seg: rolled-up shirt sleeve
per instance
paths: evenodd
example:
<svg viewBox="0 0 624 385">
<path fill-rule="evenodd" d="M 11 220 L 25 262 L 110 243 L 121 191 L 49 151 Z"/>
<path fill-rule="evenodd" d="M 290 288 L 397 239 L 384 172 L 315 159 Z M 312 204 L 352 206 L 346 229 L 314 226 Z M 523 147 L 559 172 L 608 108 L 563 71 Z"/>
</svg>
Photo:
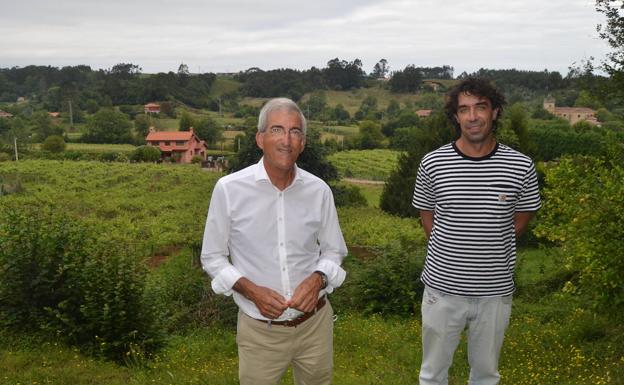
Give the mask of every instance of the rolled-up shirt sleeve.
<svg viewBox="0 0 624 385">
<path fill-rule="evenodd" d="M 212 277 L 211 287 L 216 294 L 232 295 L 233 291 L 232 287 L 242 275 L 230 262 L 228 258 L 229 252 L 230 217 L 228 214 L 228 201 L 225 186 L 218 181 L 215 186 L 212 194 L 205 227 L 202 246 L 201 257 L 202 268 Z"/>
<path fill-rule="evenodd" d="M 323 216 L 323 221 L 319 235 L 319 242 L 321 251 L 319 261 L 316 269 L 326 274 L 328 280 L 328 284 L 325 290 L 326 293 L 331 293 L 344 282 L 346 276 L 346 272 L 341 266 L 343 260 L 347 253 L 347 248 L 341 231 L 335 206 L 331 190 L 328 189 L 326 199 L 324 199 Z"/>
</svg>

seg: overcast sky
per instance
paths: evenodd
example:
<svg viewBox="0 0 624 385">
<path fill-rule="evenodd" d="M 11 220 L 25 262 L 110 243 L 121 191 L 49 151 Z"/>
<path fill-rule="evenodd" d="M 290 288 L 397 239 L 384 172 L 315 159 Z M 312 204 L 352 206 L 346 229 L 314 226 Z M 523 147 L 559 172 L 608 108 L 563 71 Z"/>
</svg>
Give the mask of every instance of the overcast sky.
<svg viewBox="0 0 624 385">
<path fill-rule="evenodd" d="M 452 65 L 457 75 L 464 71 L 472 72 L 481 68 L 560 71 L 565 76 L 569 66 L 591 56 L 601 60 L 608 51 L 606 44 L 597 37 L 596 26 L 603 18 L 594 10 L 594 0 L 354 0 L 263 1 L 235 0 L 0 0 L 0 67 L 26 66 L 30 64 L 59 66 L 85 64 L 95 69 L 108 68 L 120 62 L 137 64 L 147 73 L 176 71 L 181 62 L 187 64 L 191 72 L 235 72 L 252 67 L 265 69 L 325 67 L 328 60 L 336 57 L 350 61 L 359 57 L 367 74 L 379 59 L 386 58 L 392 70 L 403 69 L 406 65 L 427 66 Z"/>
</svg>

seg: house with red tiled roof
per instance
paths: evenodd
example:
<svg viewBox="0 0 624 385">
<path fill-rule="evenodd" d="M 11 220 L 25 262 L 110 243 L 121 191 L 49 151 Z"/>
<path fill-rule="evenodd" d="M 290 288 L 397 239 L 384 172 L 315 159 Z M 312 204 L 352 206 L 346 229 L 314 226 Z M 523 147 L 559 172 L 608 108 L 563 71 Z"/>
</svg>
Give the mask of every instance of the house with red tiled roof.
<svg viewBox="0 0 624 385">
<path fill-rule="evenodd" d="M 148 114 L 149 113 L 160 113 L 160 104 L 156 103 L 149 103 L 144 105 L 144 113 Z"/>
<path fill-rule="evenodd" d="M 10 118 L 14 116 L 10 113 L 6 112 L 2 110 L 0 110 L 0 118 Z"/>
<path fill-rule="evenodd" d="M 205 141 L 201 140 L 194 132 L 193 127 L 188 131 L 157 131 L 152 127 L 150 127 L 146 140 L 147 145 L 158 147 L 161 151 L 162 155 L 162 159 L 172 159 L 180 163 L 191 163 L 193 157 L 198 156 L 205 161 L 207 148 Z"/>
<path fill-rule="evenodd" d="M 565 120 L 569 121 L 570 125 L 573 125 L 579 121 L 586 121 L 591 124 L 596 125 L 600 125 L 595 115 L 596 111 L 590 108 L 582 107 L 556 107 L 555 103 L 555 99 L 550 96 L 544 99 L 543 108 L 552 114 Z"/>
<path fill-rule="evenodd" d="M 423 110 L 418 110 L 416 111 L 416 115 L 420 118 L 425 118 L 431 115 L 432 111 L 433 110 L 427 109 L 421 109 Z"/>
</svg>

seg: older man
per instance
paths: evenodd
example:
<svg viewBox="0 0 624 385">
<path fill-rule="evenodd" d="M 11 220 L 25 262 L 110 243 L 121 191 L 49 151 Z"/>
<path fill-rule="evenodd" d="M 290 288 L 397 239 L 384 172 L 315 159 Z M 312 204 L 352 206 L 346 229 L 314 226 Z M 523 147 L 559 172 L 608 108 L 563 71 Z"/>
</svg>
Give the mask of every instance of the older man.
<svg viewBox="0 0 624 385">
<path fill-rule="evenodd" d="M 330 384 L 332 380 L 333 356 L 333 311 L 325 295 L 343 283 L 346 273 L 340 266 L 347 250 L 339 225 L 331 191 L 324 181 L 297 167 L 295 162 L 305 147 L 306 121 L 297 105 L 289 99 L 279 98 L 268 101 L 260 112 L 256 142 L 264 155 L 258 163 L 220 179 L 214 187 L 206 224 L 201 257 L 204 270 L 212 277 L 212 288 L 216 294 L 232 295 L 239 308 L 237 335 L 240 384 L 277 384 L 291 363 L 296 384 Z"/>
</svg>

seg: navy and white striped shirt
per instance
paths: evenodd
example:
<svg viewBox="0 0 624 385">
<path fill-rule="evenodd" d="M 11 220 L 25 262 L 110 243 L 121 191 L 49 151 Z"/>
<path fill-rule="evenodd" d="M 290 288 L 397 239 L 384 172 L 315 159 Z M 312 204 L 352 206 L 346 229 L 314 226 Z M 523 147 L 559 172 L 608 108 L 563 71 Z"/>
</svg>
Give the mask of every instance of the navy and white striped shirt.
<svg viewBox="0 0 624 385">
<path fill-rule="evenodd" d="M 472 158 L 461 153 L 454 143 L 450 143 L 424 156 L 419 167 L 412 203 L 416 209 L 434 211 L 434 223 L 428 243 L 426 260 L 421 279 L 428 286 L 451 295 L 474 297 L 504 296 L 513 293 L 515 287 L 513 278 L 516 258 L 516 242 L 513 221 L 515 212 L 537 211 L 541 206 L 535 167 L 530 158 L 503 144 L 498 144 L 489 155 L 479 158 Z"/>
</svg>

